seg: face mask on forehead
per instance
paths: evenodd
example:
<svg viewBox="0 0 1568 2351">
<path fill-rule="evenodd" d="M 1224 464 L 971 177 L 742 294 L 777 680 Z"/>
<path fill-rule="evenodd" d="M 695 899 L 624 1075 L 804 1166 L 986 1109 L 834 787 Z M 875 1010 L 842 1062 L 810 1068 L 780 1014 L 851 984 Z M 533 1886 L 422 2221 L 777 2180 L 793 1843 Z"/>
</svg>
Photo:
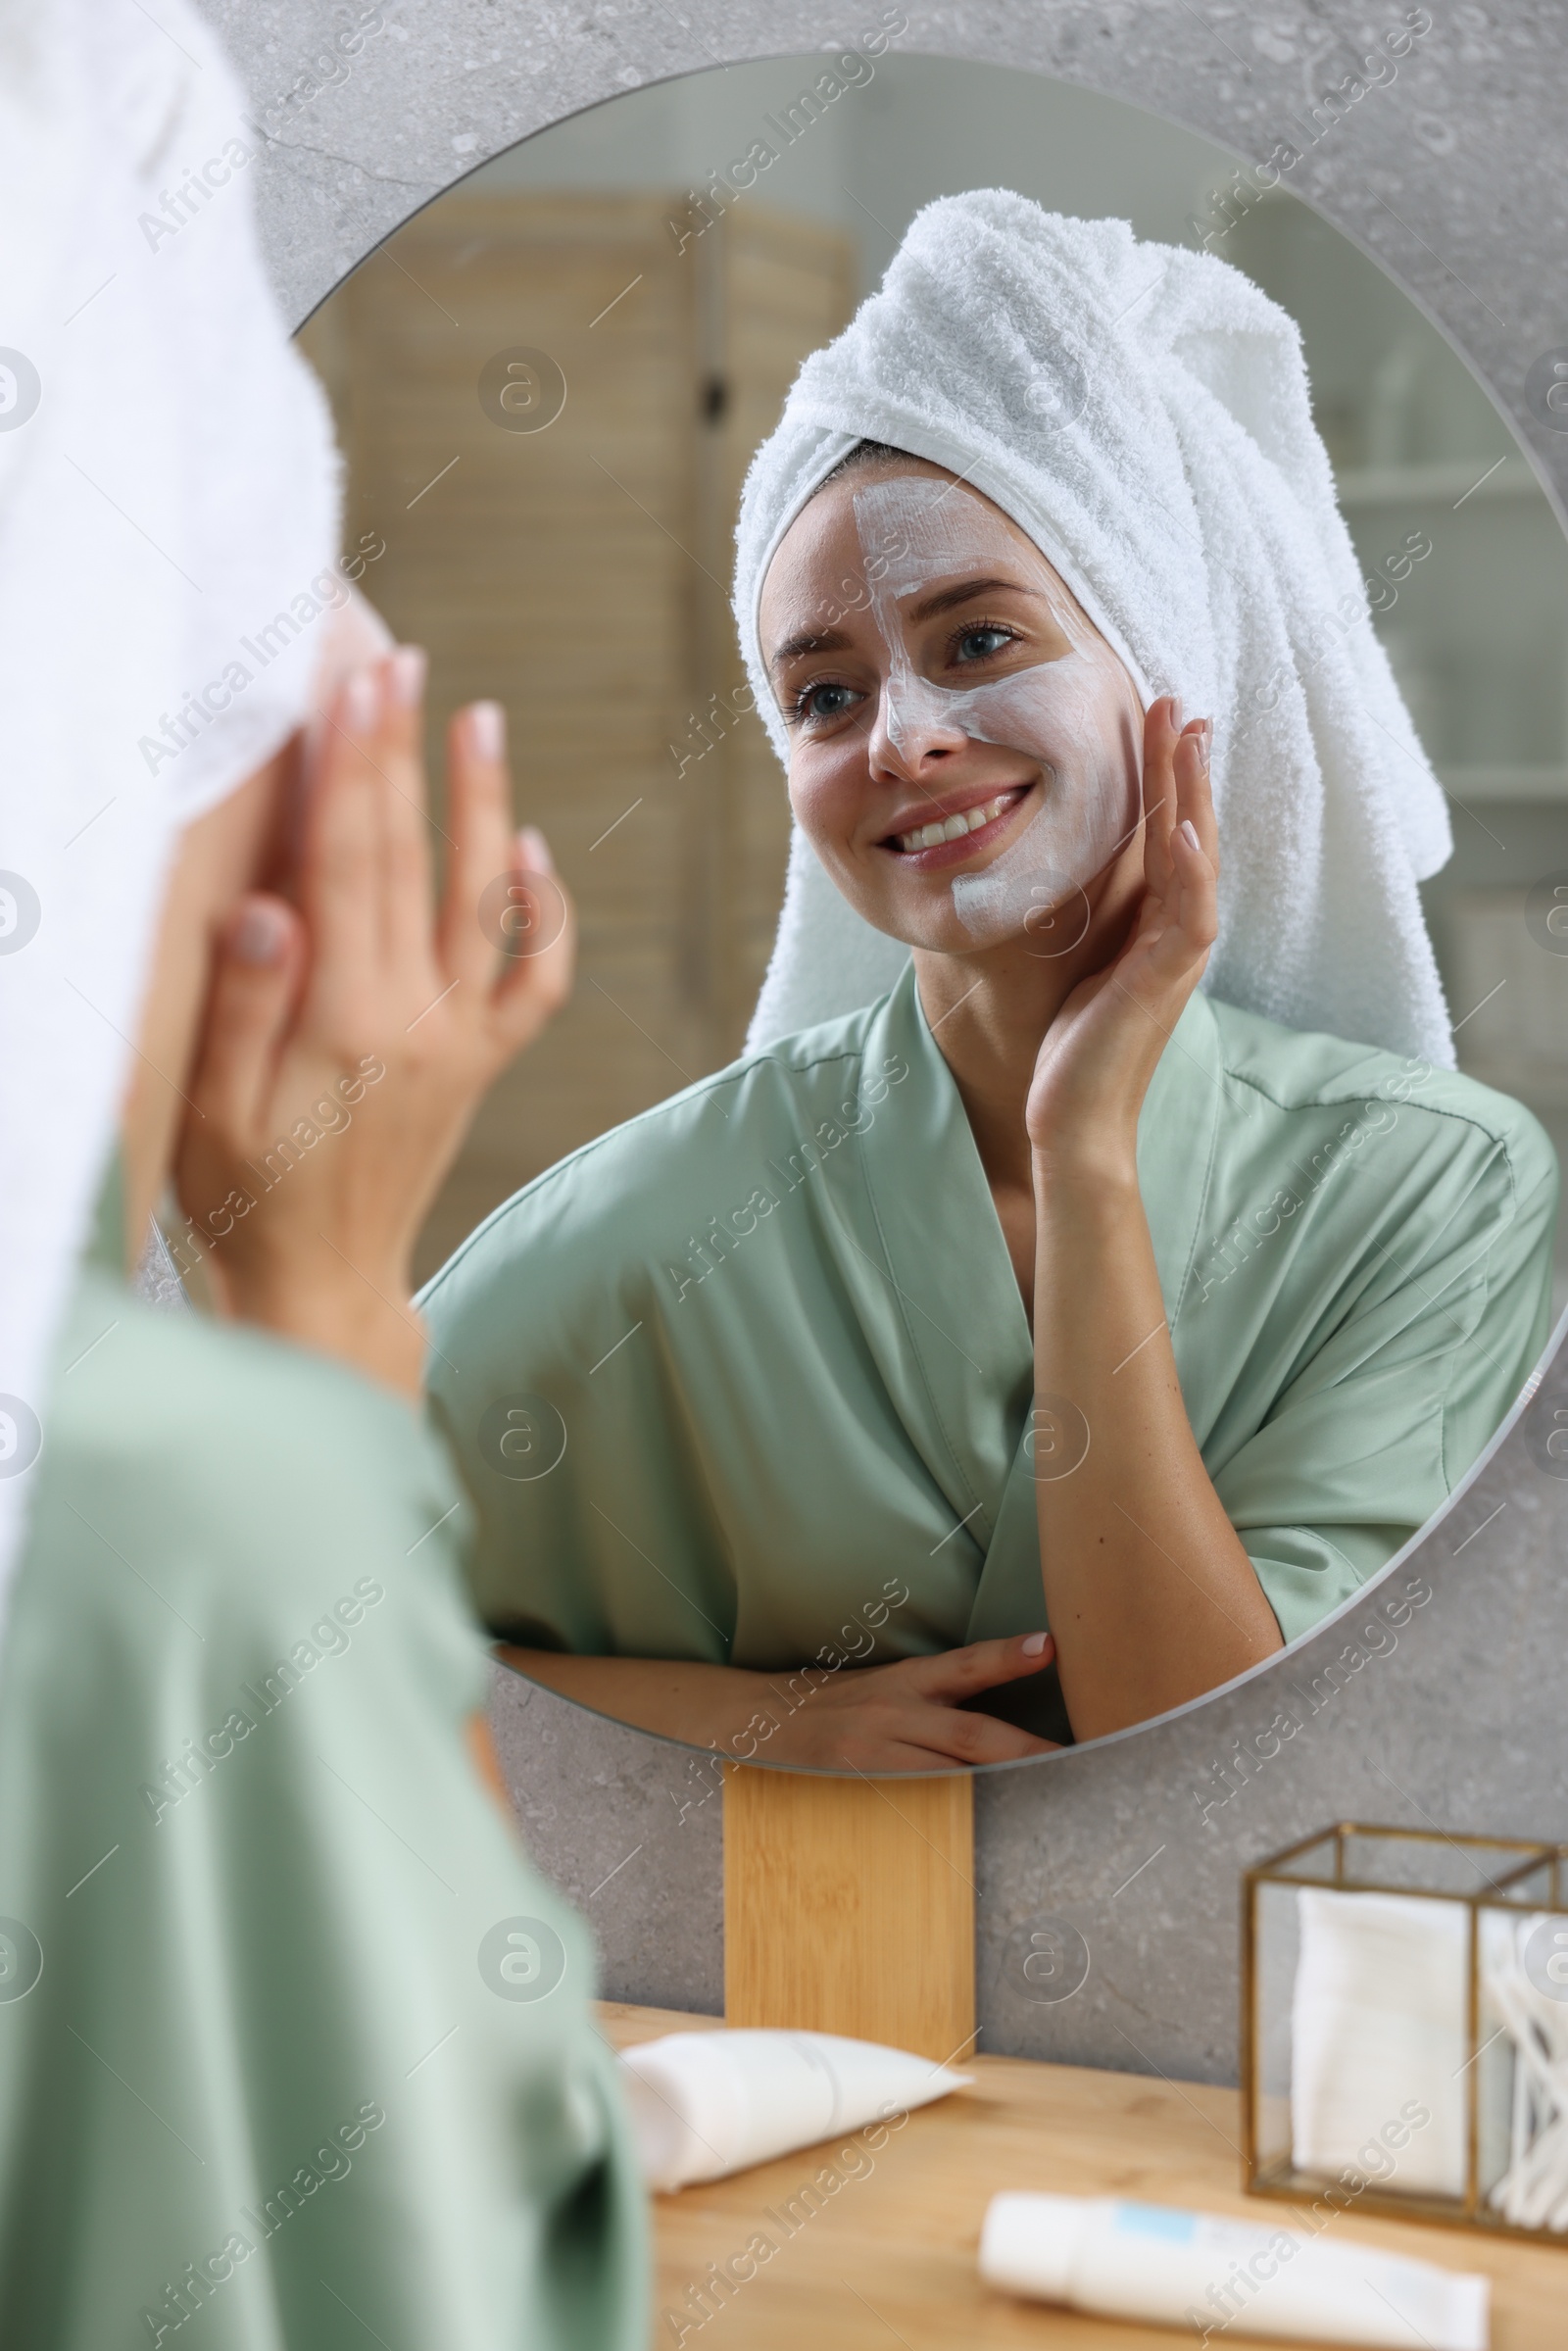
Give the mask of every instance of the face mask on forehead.
<svg viewBox="0 0 1568 2351">
<path fill-rule="evenodd" d="M 1106 865 L 1137 825 L 1141 803 L 1140 743 L 1130 723 L 1125 675 L 1115 656 L 1068 602 L 1041 555 L 1023 546 L 996 513 L 960 485 L 897 475 L 856 491 L 853 502 L 872 612 L 890 657 L 884 704 L 889 738 L 906 755 L 934 726 L 1019 751 L 1044 770 L 1040 806 L 1021 833 L 981 872 L 953 878 L 954 910 L 978 945 L 1028 932 L 1046 955 L 1067 952 L 1088 922 L 1087 885 Z M 966 574 L 1016 579 L 1043 598 L 1069 644 L 1067 653 L 965 689 L 937 684 L 919 673 L 900 606 L 923 588 Z"/>
</svg>

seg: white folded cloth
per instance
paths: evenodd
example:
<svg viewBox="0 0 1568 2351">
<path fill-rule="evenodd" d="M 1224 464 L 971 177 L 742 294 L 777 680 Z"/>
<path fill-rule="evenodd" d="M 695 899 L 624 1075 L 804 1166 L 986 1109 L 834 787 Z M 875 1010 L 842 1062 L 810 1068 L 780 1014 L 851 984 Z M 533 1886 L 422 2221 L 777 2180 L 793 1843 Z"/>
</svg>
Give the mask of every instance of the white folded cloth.
<svg viewBox="0 0 1568 2351">
<path fill-rule="evenodd" d="M 1299 1951 L 1293 1995 L 1291 2101 L 1293 2163 L 1298 2171 L 1337 2178 L 1346 2166 L 1400 2191 L 1459 2195 L 1465 2184 L 1468 1911 L 1459 1901 L 1303 1886 L 1298 1894 Z"/>
<path fill-rule="evenodd" d="M 662 2193 L 767 2162 L 786 2152 L 896 2118 L 968 2084 L 972 2079 L 915 2054 L 857 2039 L 810 2032 L 740 2029 L 677 2033 L 621 2052 L 619 2067 L 646 2180 Z"/>
<path fill-rule="evenodd" d="M 1453 1066 L 1449 1023 L 1416 887 L 1452 854 L 1446 804 L 1377 638 L 1311 406 L 1298 326 L 1253 284 L 1214 256 L 1138 240 L 1126 221 L 1068 219 L 993 188 L 938 200 L 916 216 L 878 289 L 834 343 L 808 359 L 746 479 L 738 529 L 734 610 L 754 694 L 782 759 L 786 738 L 757 641 L 757 605 L 772 552 L 814 488 L 858 439 L 877 439 L 946 466 L 1001 507 L 1042 549 L 1148 697 L 1177 691 L 1189 716 L 1210 715 L 1221 862 L 1218 939 L 1203 983 L 1218 997 L 1298 1029 L 1318 1029 Z M 748 1041 L 752 1047 L 869 1002 L 896 978 L 907 952 L 853 912 L 797 831 L 777 941 Z"/>
</svg>

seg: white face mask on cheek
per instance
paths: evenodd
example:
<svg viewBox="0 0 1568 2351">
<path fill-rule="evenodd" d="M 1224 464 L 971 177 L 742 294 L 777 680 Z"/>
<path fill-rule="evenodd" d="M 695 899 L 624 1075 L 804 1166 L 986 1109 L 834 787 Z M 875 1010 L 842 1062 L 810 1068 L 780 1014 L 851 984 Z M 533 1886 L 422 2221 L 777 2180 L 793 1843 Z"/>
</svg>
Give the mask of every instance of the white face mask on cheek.
<svg viewBox="0 0 1568 2351">
<path fill-rule="evenodd" d="M 968 573 L 1016 575 L 1022 550 L 999 515 L 958 484 L 897 475 L 856 492 L 853 503 L 873 613 L 890 655 L 884 704 L 888 736 L 902 754 L 919 734 L 935 725 L 1022 752 L 1045 770 L 1041 803 L 1029 824 L 979 873 L 954 876 L 951 889 L 957 919 L 978 944 L 992 944 L 1027 930 L 1039 936 L 1045 954 L 1064 953 L 1088 921 L 1086 888 L 1137 827 L 1142 798 L 1140 747 L 1129 720 L 1124 672 L 1112 652 L 1068 606 L 1041 557 L 1029 585 L 1044 596 L 1070 645 L 1069 653 L 970 688 L 955 689 L 924 679 L 912 659 L 899 603 L 932 581 Z M 1082 900 L 1083 923 L 1057 912 Z"/>
</svg>

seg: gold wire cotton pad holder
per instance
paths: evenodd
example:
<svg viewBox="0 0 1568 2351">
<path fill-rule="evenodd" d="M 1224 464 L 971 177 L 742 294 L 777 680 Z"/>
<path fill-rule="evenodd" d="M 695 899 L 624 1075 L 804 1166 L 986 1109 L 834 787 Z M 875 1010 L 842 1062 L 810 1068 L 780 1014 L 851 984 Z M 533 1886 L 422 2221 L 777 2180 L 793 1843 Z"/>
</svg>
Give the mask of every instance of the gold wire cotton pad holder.
<svg viewBox="0 0 1568 2351">
<path fill-rule="evenodd" d="M 1241 2039 L 1245 2186 L 1249 2193 L 1285 2200 L 1322 2220 L 1338 2211 L 1482 2229 L 1568 2247 L 1568 1845 L 1342 1822 L 1289 1847 L 1244 1874 Z"/>
</svg>

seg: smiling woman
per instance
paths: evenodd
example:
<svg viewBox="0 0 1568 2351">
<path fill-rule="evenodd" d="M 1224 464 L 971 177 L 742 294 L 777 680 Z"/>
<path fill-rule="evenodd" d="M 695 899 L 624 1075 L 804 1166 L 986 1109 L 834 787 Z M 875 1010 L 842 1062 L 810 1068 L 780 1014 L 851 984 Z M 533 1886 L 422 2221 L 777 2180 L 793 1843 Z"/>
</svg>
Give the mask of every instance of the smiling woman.
<svg viewBox="0 0 1568 2351">
<path fill-rule="evenodd" d="M 849 330 L 806 366 L 742 500 L 735 607 L 756 693 L 787 770 L 798 840 L 778 951 L 749 1053 L 538 1178 L 478 1230 L 423 1297 L 438 1350 L 431 1392 L 481 1507 L 480 1603 L 540 1679 L 645 1727 L 775 1762 L 893 1772 L 1009 1760 L 1146 1721 L 1242 1674 L 1344 1602 L 1443 1502 L 1509 1407 L 1544 1343 L 1556 1179 L 1550 1147 L 1521 1105 L 1459 1077 L 1415 882 L 1446 854 L 1443 803 L 1371 628 L 1288 319 L 1226 266 L 988 191 L 930 206 Z M 769 1021 L 822 943 L 878 933 L 910 953 L 890 993 L 847 1017 L 803 1029 Z M 908 1592 L 852 1672 L 833 1645 L 845 1619 L 894 1581 Z"/>
<path fill-rule="evenodd" d="M 1066 906 L 1132 841 L 1140 826 L 1142 711 L 1128 672 L 1023 530 L 951 474 L 882 444 L 861 441 L 837 466 L 788 532 L 766 573 L 761 606 L 770 678 L 791 734 L 791 793 L 798 819 L 841 890 L 879 930 L 912 941 L 931 925 L 932 895 L 901 890 L 908 876 L 954 873 L 954 890 L 940 894 L 950 949 L 1028 932 L 1037 946 L 1062 947 Z M 834 628 L 792 627 L 792 620 L 820 607 L 824 579 L 865 578 L 861 610 L 847 609 Z M 882 832 L 842 858 L 835 839 L 834 807 Z M 895 810 L 859 786 L 878 767 L 905 785 Z M 867 704 L 874 704 L 885 740 L 866 759 Z"/>
</svg>

